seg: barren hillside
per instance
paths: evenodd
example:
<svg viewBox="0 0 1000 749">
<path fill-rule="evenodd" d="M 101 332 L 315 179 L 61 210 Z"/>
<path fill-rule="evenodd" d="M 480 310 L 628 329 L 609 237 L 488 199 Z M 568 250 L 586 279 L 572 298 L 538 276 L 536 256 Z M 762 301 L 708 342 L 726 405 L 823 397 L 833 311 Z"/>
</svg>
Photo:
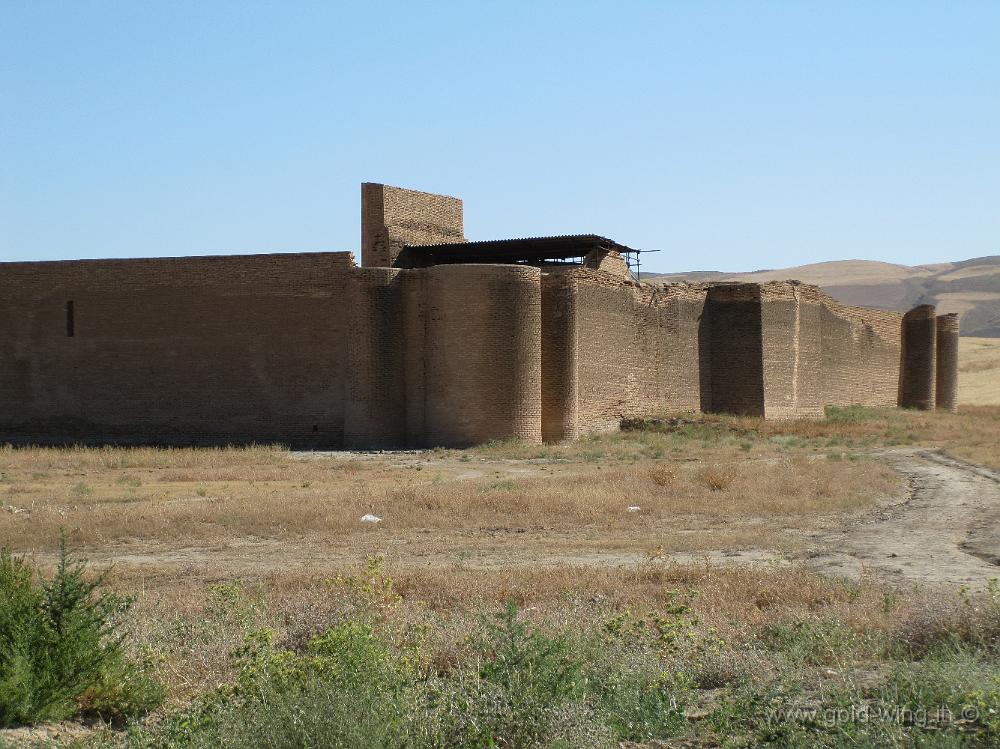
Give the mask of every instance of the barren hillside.
<svg viewBox="0 0 1000 749">
<path fill-rule="evenodd" d="M 643 278 L 667 281 L 733 280 L 760 281 L 794 279 L 821 286 L 834 297 L 846 303 L 904 311 L 920 303 L 934 303 L 942 313 L 955 312 L 961 316 L 961 336 L 1000 338 L 1000 255 L 931 265 L 907 266 L 874 261 L 854 260 L 827 262 L 774 270 L 763 270 L 747 273 L 729 273 L 713 271 L 702 271 L 674 274 L 648 274 Z"/>
</svg>

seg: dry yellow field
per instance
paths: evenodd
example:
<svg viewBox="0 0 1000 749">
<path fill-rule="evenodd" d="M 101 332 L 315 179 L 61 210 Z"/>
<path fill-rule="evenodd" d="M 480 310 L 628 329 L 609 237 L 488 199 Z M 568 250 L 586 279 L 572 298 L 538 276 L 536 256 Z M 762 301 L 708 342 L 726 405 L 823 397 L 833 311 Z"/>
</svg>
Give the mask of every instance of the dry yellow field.
<svg viewBox="0 0 1000 749">
<path fill-rule="evenodd" d="M 961 461 L 1000 469 L 1000 407 L 962 406 L 958 414 L 853 408 L 832 410 L 824 420 L 771 421 L 708 415 L 673 415 L 624 431 L 551 447 L 504 441 L 473 449 L 366 453 L 295 453 L 277 446 L 222 449 L 32 448 L 0 447 L 0 543 L 47 571 L 54 568 L 61 534 L 75 553 L 108 574 L 106 585 L 136 598 L 129 647 L 166 688 L 166 702 L 149 720 L 150 727 L 240 676 L 241 656 L 266 632 L 290 652 L 301 652 L 311 638 L 352 617 L 375 616 L 394 632 L 423 632 L 428 673 L 450 674 L 469 662 L 468 633 L 511 601 L 533 625 L 583 631 L 636 617 L 687 631 L 696 650 L 672 650 L 673 667 L 688 670 L 706 691 L 690 690 L 691 730 L 700 730 L 697 716 L 713 708 L 718 683 L 766 682 L 780 661 L 759 645 L 760 635 L 795 620 L 811 628 L 835 621 L 838 633 L 863 632 L 916 644 L 981 626 L 958 583 L 985 569 L 1000 511 L 990 508 L 994 479 Z M 119 729 L 74 724 L 60 730 L 85 737 L 87 746 L 133 746 Z M 0 732 L 0 745 L 26 746 L 52 737 L 44 728 Z M 951 514 L 974 527 L 963 552 L 950 538 Z M 941 485 L 952 477 L 965 493 L 935 507 Z M 361 522 L 370 513 L 382 518 L 377 524 Z M 702 652 L 700 642 L 725 642 Z"/>
<path fill-rule="evenodd" d="M 961 337 L 960 341 L 959 358 L 959 403 L 971 405 L 1000 405 L 1000 338 L 983 338 Z"/>
</svg>

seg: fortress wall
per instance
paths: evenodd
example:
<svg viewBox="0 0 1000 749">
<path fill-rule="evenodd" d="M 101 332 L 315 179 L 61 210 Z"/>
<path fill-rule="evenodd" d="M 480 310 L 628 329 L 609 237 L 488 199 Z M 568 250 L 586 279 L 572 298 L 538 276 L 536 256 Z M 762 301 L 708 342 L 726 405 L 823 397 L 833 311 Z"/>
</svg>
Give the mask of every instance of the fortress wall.
<svg viewBox="0 0 1000 749">
<path fill-rule="evenodd" d="M 347 338 L 347 376 L 344 397 L 344 444 L 346 448 L 399 447 L 405 445 L 407 428 L 404 373 L 404 304 L 402 284 L 398 278 L 400 270 L 390 268 L 360 268 L 352 272 L 346 295 L 350 332 Z"/>
<path fill-rule="evenodd" d="M 937 324 L 934 305 L 921 305 L 904 314 L 902 328 L 902 370 L 900 374 L 898 404 L 903 407 L 925 410 L 933 409 L 935 405 L 935 375 L 937 351 L 936 344 Z"/>
<path fill-rule="evenodd" d="M 897 402 L 900 377 L 901 333 L 903 317 L 902 313 L 846 305 L 838 302 L 817 287 L 802 286 L 804 297 L 818 300 L 821 312 L 823 403 L 827 405 L 860 405 L 872 407 L 894 406 Z"/>
<path fill-rule="evenodd" d="M 642 285 L 604 273 L 578 269 L 569 274 L 575 279 L 577 291 L 578 401 L 578 428 L 580 433 L 617 429 L 623 418 L 638 417 L 671 410 L 697 410 L 700 405 L 699 319 L 704 303 L 704 289 L 700 287 Z"/>
<path fill-rule="evenodd" d="M 759 284 L 739 284 L 713 285 L 708 289 L 706 305 L 711 393 L 709 411 L 764 416 L 765 408 L 761 293 Z"/>
<path fill-rule="evenodd" d="M 545 442 L 555 442 L 575 439 L 578 435 L 579 401 L 579 371 L 578 348 L 577 291 L 575 279 L 570 274 L 543 274 L 541 278 L 541 375 L 542 437 Z"/>
<path fill-rule="evenodd" d="M 936 380 L 935 399 L 937 408 L 952 411 L 957 411 L 958 387 L 958 358 L 959 336 L 959 318 L 956 313 L 936 316 Z"/>
<path fill-rule="evenodd" d="M 425 409 L 426 405 L 427 349 L 426 337 L 428 293 L 427 273 L 419 270 L 403 270 L 399 276 L 402 283 L 403 333 L 404 342 L 403 361 L 403 372 L 405 404 L 405 433 L 407 446 L 423 447 L 426 430 Z"/>
<path fill-rule="evenodd" d="M 387 267 L 394 266 L 404 245 L 417 245 L 458 242 L 464 242 L 463 202 L 457 198 L 411 190 L 374 183 L 363 183 L 361 188 L 362 208 L 362 266 L 367 267 Z"/>
<path fill-rule="evenodd" d="M 779 282 L 760 285 L 764 406 L 764 415 L 769 418 L 785 418 L 823 414 L 825 405 L 823 387 L 821 313 L 820 302 L 798 283 Z"/>
<path fill-rule="evenodd" d="M 427 332 L 425 344 L 426 400 L 426 441 L 428 445 L 460 446 L 513 437 L 535 442 L 541 442 L 541 278 L 538 268 L 507 265 L 441 265 L 418 271 L 427 275 Z"/>
<path fill-rule="evenodd" d="M 354 262 L 349 252 L 286 255 L 0 264 L 0 441 L 209 443 L 278 441 L 299 446 L 336 446 L 342 442 L 345 343 L 344 286 Z M 73 300 L 74 336 L 67 336 L 66 303 Z"/>
</svg>

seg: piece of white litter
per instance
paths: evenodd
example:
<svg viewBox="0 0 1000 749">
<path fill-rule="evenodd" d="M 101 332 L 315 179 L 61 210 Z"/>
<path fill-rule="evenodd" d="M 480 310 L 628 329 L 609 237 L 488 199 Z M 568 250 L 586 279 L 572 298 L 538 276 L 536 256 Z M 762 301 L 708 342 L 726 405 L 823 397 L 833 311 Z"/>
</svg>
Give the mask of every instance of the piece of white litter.
<svg viewBox="0 0 1000 749">
<path fill-rule="evenodd" d="M 642 508 L 639 506 L 627 506 L 627 511 L 631 513 L 635 512 L 639 512 Z"/>
<path fill-rule="evenodd" d="M 361 517 L 361 523 L 370 523 L 375 524 L 381 522 L 382 518 L 379 517 L 372 514 L 367 514 Z"/>
</svg>

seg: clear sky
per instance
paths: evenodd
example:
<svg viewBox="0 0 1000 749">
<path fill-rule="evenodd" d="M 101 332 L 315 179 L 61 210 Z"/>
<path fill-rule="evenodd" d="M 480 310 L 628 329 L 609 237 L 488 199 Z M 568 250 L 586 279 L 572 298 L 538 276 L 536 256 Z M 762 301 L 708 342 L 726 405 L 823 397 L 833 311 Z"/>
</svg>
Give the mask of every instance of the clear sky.
<svg viewBox="0 0 1000 749">
<path fill-rule="evenodd" d="M 1000 253 L 1000 2 L 743 2 L 355 2 L 184 2 L 0 0 L 0 260 L 18 260 L 358 249 L 360 182 L 375 181 L 461 196 L 469 239 L 593 232 L 661 253 L 649 256 L 647 270 L 747 270 L 853 257 L 916 265 Z"/>
</svg>

